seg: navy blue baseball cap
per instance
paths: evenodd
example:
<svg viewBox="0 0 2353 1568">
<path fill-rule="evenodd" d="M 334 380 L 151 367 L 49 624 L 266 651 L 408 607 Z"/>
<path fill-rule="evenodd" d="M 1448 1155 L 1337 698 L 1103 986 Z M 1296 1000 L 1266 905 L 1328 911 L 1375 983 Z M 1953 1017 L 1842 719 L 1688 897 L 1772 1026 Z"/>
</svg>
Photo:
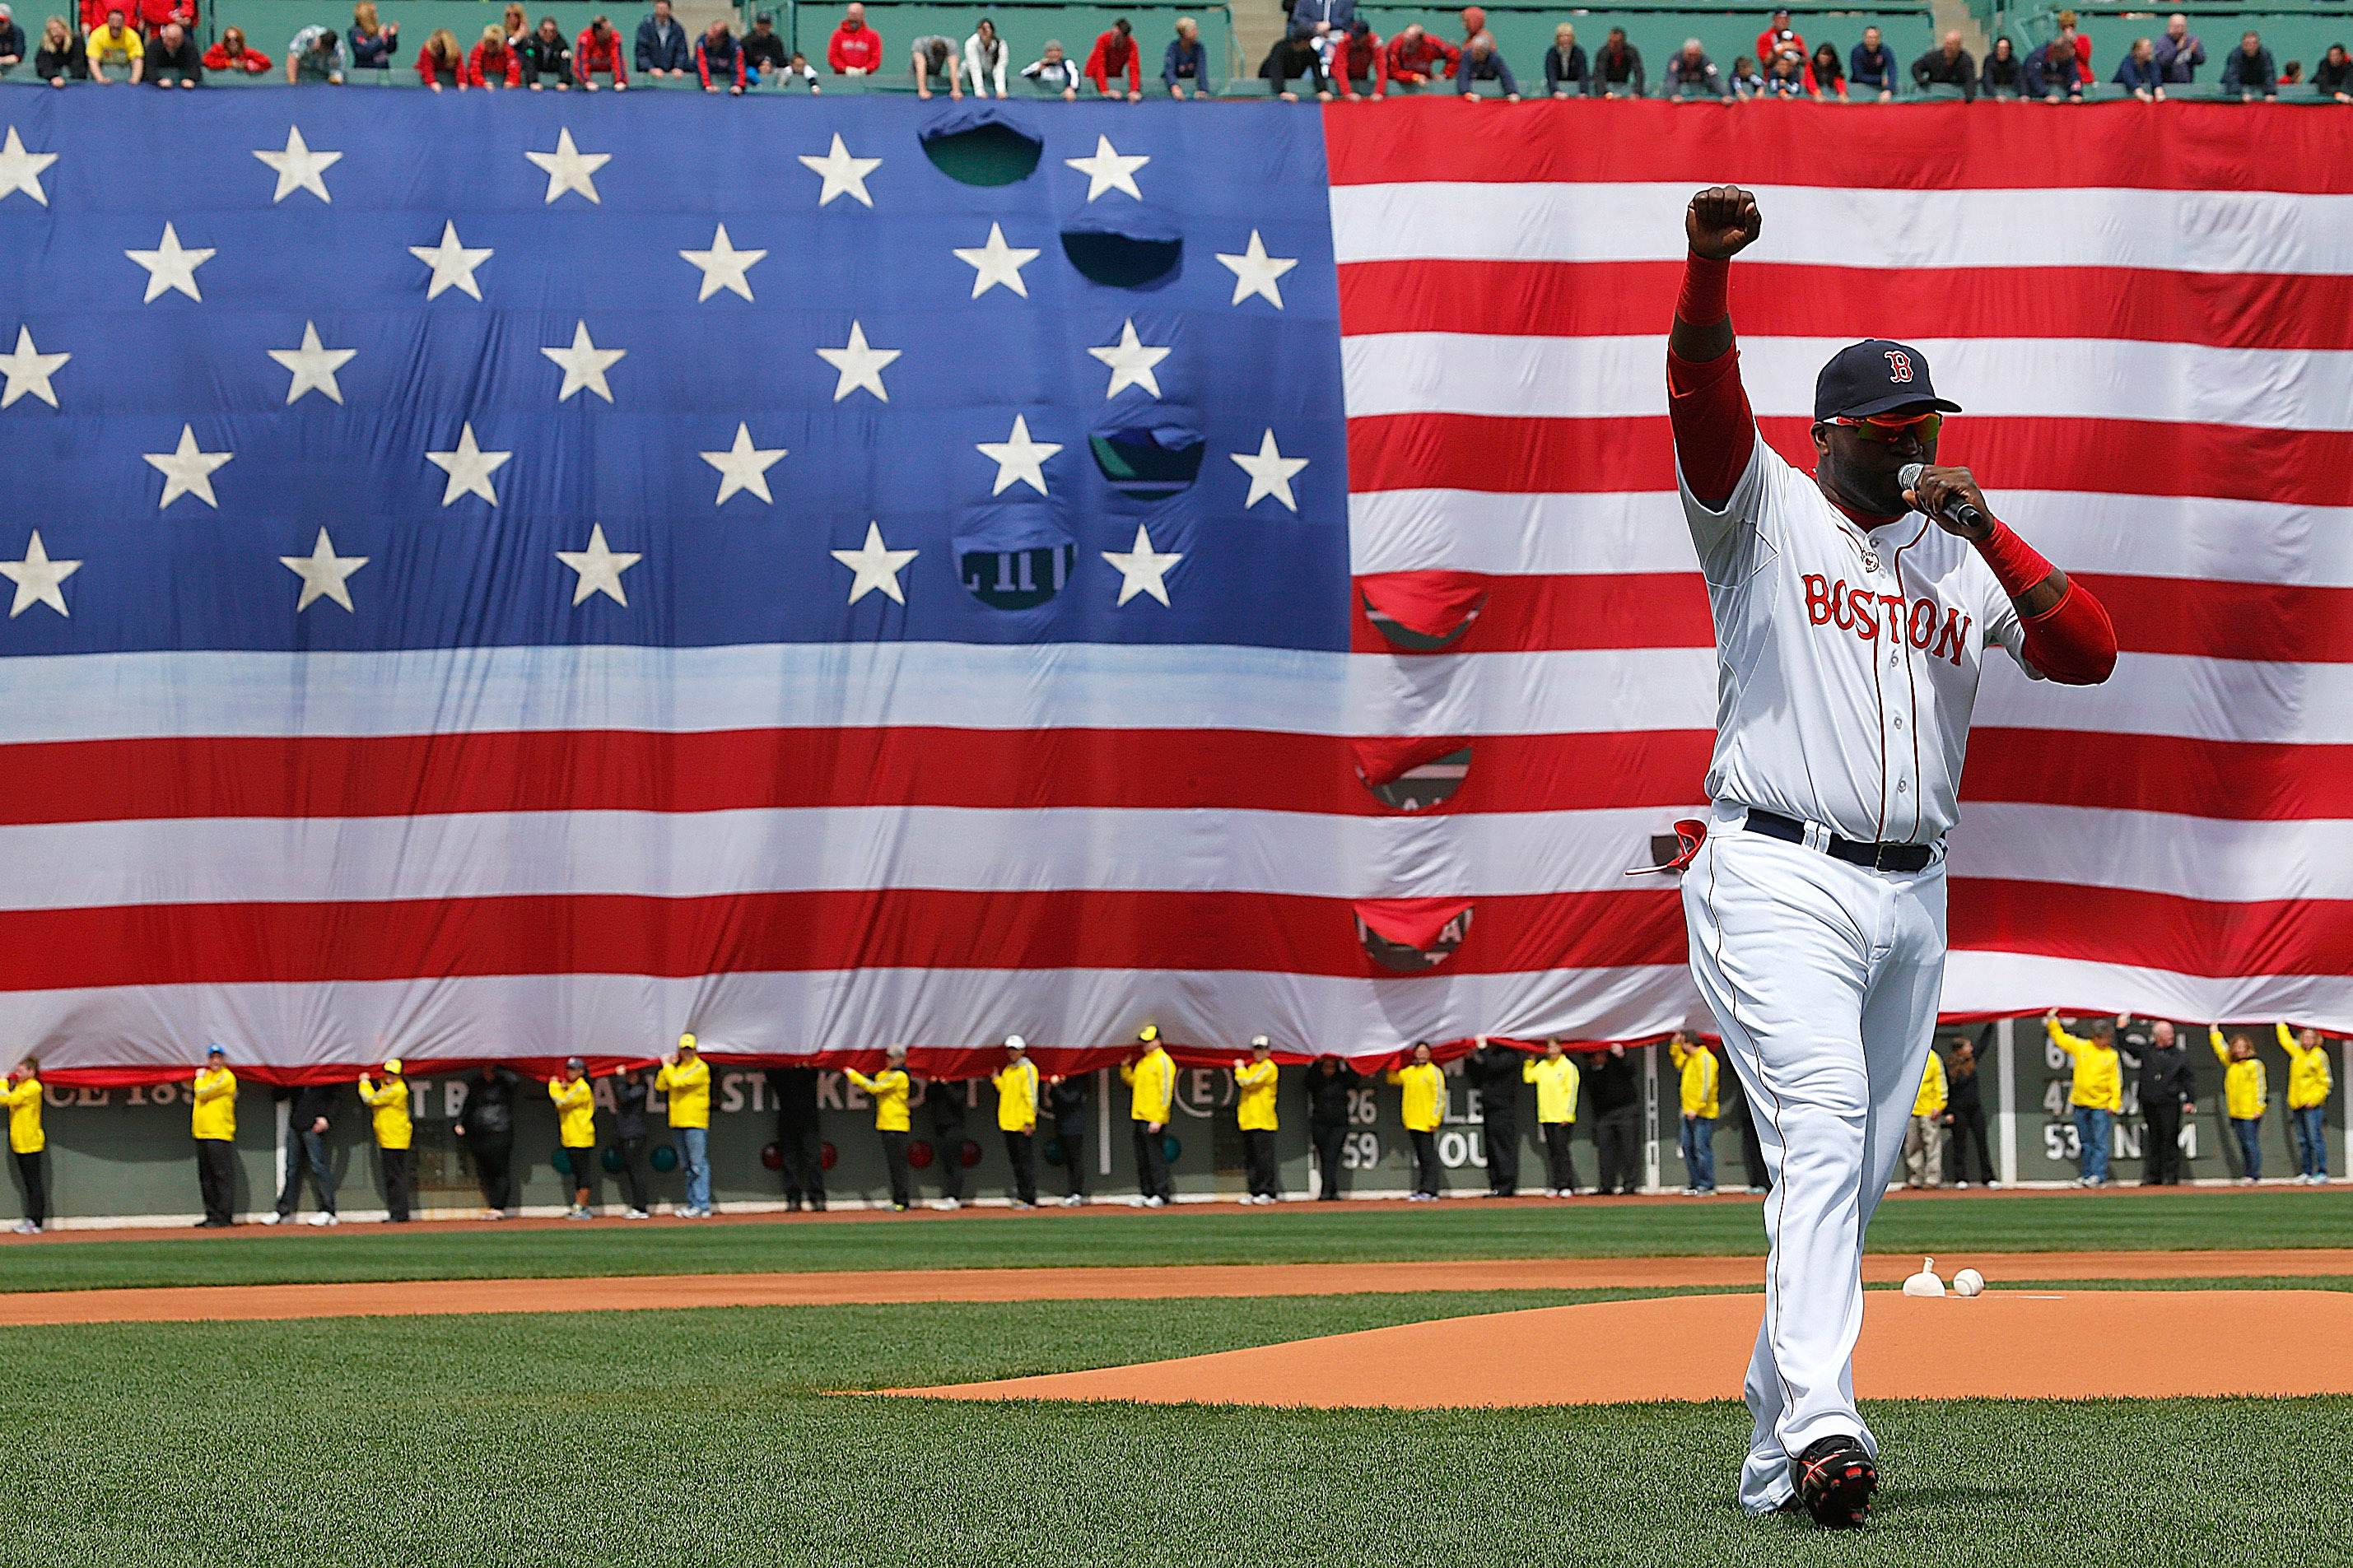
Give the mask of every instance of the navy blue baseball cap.
<svg viewBox="0 0 2353 1568">
<path fill-rule="evenodd" d="M 1827 363 L 1818 377 L 1814 411 L 1816 420 L 1862 417 L 1905 406 L 1922 406 L 1947 413 L 1961 412 L 1958 405 L 1936 396 L 1926 356 L 1919 350 L 1890 340 L 1865 340 L 1842 349 Z"/>
</svg>

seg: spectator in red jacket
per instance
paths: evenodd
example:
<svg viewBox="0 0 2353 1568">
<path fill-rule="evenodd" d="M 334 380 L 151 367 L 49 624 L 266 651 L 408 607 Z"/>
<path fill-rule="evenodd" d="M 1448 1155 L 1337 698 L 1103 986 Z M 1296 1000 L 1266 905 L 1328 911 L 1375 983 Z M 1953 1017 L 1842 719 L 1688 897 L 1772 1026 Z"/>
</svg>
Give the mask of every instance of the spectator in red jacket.
<svg viewBox="0 0 2353 1568">
<path fill-rule="evenodd" d="M 2089 38 L 2078 31 L 2078 16 L 2073 10 L 2063 10 L 2055 16 L 2059 40 L 2067 43 L 2076 56 L 2078 80 L 2087 84 L 2096 80 L 2092 68 L 2093 46 Z"/>
<path fill-rule="evenodd" d="M 747 67 L 744 51 L 724 20 L 715 18 L 697 43 L 695 55 L 698 76 L 705 92 L 725 90 L 737 96 L 744 91 Z"/>
<path fill-rule="evenodd" d="M 1391 37 L 1385 50 L 1385 77 L 1389 82 L 1419 87 L 1437 78 L 1451 77 L 1460 58 L 1460 51 L 1443 41 L 1430 37 L 1420 24 L 1414 22 Z"/>
<path fill-rule="evenodd" d="M 611 75 L 615 90 L 625 90 L 628 85 L 627 69 L 618 37 L 607 16 L 599 13 L 576 38 L 574 56 L 574 75 L 586 90 L 597 90 L 595 75 L 602 71 Z"/>
<path fill-rule="evenodd" d="M 882 63 L 882 45 L 879 34 L 866 24 L 863 5 L 852 0 L 845 8 L 843 20 L 831 35 L 827 49 L 829 67 L 837 75 L 863 76 L 879 70 Z"/>
<path fill-rule="evenodd" d="M 179 22 L 185 29 L 193 29 L 196 22 L 196 12 L 193 0 L 134 0 L 136 9 L 132 23 L 142 35 L 153 39 L 167 23 Z"/>
<path fill-rule="evenodd" d="M 468 85 L 467 60 L 453 34 L 445 27 L 431 33 L 417 57 L 416 68 L 422 83 L 438 92 L 449 86 L 463 90 Z"/>
<path fill-rule="evenodd" d="M 1095 41 L 1083 71 L 1103 97 L 1120 96 L 1110 81 L 1123 73 L 1128 78 L 1127 101 L 1141 100 L 1140 52 L 1133 39 L 1131 23 L 1124 17 L 1116 19 L 1112 28 L 1100 35 Z"/>
<path fill-rule="evenodd" d="M 241 29 L 233 26 L 225 28 L 219 39 L 206 51 L 202 61 L 206 69 L 250 75 L 259 75 L 269 71 L 272 63 L 269 58 L 248 47 Z"/>
<path fill-rule="evenodd" d="M 517 89 L 521 84 L 521 64 L 519 52 L 510 45 L 507 33 L 502 26 L 493 23 L 484 27 L 481 38 L 470 54 L 464 79 L 468 86 L 487 89 L 496 85 Z"/>
<path fill-rule="evenodd" d="M 1783 7 L 1774 12 L 1769 24 L 1757 37 L 1756 58 L 1761 68 L 1774 61 L 1785 48 L 1794 44 L 1802 57 L 1809 52 L 1802 37 L 1793 26 L 1789 11 Z"/>
<path fill-rule="evenodd" d="M 1360 101 L 1367 96 L 1377 101 L 1385 97 L 1388 80 L 1383 43 L 1366 18 L 1359 15 L 1351 21 L 1348 32 L 1333 48 L 1331 74 L 1334 88 L 1351 101 Z M 1358 82 L 1367 84 L 1369 92 L 1359 90 Z"/>
</svg>

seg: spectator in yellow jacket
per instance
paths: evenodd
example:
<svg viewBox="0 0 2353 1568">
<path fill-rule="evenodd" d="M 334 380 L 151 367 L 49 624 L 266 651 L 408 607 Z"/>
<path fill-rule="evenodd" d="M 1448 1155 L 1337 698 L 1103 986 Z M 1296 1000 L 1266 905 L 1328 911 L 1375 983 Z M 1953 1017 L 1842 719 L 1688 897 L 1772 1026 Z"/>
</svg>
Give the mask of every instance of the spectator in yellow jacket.
<svg viewBox="0 0 2353 1568">
<path fill-rule="evenodd" d="M 402 1075 L 404 1063 L 396 1058 L 383 1061 L 381 1081 L 364 1071 L 358 1081 L 359 1097 L 371 1110 L 389 1223 L 407 1223 L 410 1218 L 410 1166 L 413 1127 L 409 1108 L 409 1088 Z"/>
<path fill-rule="evenodd" d="M 229 1226 L 233 1222 L 235 1161 L 233 1144 L 236 1131 L 235 1100 L 238 1080 L 227 1066 L 224 1048 L 215 1045 L 207 1049 L 205 1068 L 195 1076 L 191 1130 L 197 1145 L 198 1173 L 206 1216 L 199 1226 L 212 1228 Z"/>
<path fill-rule="evenodd" d="M 2106 1185 L 2114 1117 L 2122 1110 L 2122 1076 L 2112 1018 L 2094 1020 L 2090 1039 L 2072 1035 L 2060 1026 L 2055 1008 L 2045 1015 L 2046 1033 L 2073 1060 L 2071 1101 L 2079 1150 L 2079 1187 Z"/>
<path fill-rule="evenodd" d="M 1412 1047 L 1409 1066 L 1388 1069 L 1385 1082 L 1402 1089 L 1400 1115 L 1413 1150 L 1416 1168 L 1410 1201 L 1436 1201 L 1443 1184 L 1435 1135 L 1444 1118 L 1448 1097 L 1442 1070 L 1432 1060 L 1430 1044 L 1418 1041 Z"/>
<path fill-rule="evenodd" d="M 910 1122 L 909 1110 L 910 1079 L 904 1066 L 908 1049 L 902 1044 L 886 1048 L 884 1069 L 871 1078 L 851 1068 L 845 1075 L 850 1083 L 871 1098 L 875 1111 L 877 1133 L 888 1171 L 893 1210 L 906 1212 L 913 1203 L 907 1155 Z"/>
<path fill-rule="evenodd" d="M 1681 1153 L 1686 1164 L 1688 1179 L 1683 1195 L 1712 1195 L 1715 1190 L 1712 1140 L 1719 1107 L 1720 1068 L 1713 1050 L 1679 1031 L 1669 1042 L 1671 1058 L 1680 1073 Z"/>
<path fill-rule="evenodd" d="M 1035 1140 L 1040 1088 L 1039 1071 L 1028 1057 L 1025 1038 L 1014 1034 L 1004 1041 L 1008 1062 L 991 1079 L 998 1096 L 997 1120 L 1015 1176 L 1015 1204 L 1021 1208 L 1038 1207 L 1035 1163 Z"/>
<path fill-rule="evenodd" d="M 1564 1050 L 1557 1037 L 1546 1038 L 1543 1056 L 1525 1063 L 1522 1071 L 1523 1080 L 1537 1087 L 1537 1115 L 1544 1143 L 1548 1176 L 1547 1196 L 1575 1195 L 1577 1185 L 1570 1146 L 1582 1074 L 1575 1062 Z"/>
<path fill-rule="evenodd" d="M 1905 1134 L 1904 1152 L 1907 1188 L 1938 1188 L 1944 1185 L 1944 1130 L 1948 1085 L 1942 1059 L 1932 1047 L 1928 1054 Z"/>
<path fill-rule="evenodd" d="M 681 1036 L 677 1050 L 664 1057 L 656 1079 L 656 1089 L 668 1096 L 668 1120 L 676 1142 L 685 1180 L 685 1201 L 681 1217 L 708 1218 L 712 1212 L 711 1171 L 708 1155 L 711 1073 L 708 1064 L 701 1059 L 696 1037 L 689 1032 Z"/>
<path fill-rule="evenodd" d="M 1238 1093 L 1237 1118 L 1243 1148 L 1247 1189 L 1244 1203 L 1262 1205 L 1275 1203 L 1281 1194 L 1275 1152 L 1275 1140 L 1278 1128 L 1277 1094 L 1280 1068 L 1271 1058 L 1270 1038 L 1262 1035 L 1252 1037 L 1248 1059 L 1232 1068 Z"/>
<path fill-rule="evenodd" d="M 2325 1110 L 2332 1084 L 2326 1041 L 2315 1028 L 2292 1032 L 2284 1022 L 2276 1026 L 2279 1043 L 2291 1062 L 2286 1099 L 2299 1157 L 2299 1184 L 2326 1184 L 2329 1179 L 2326 1147 Z"/>
<path fill-rule="evenodd" d="M 1122 1080 L 1132 1087 L 1131 1111 L 1139 1193 L 1131 1202 L 1135 1206 L 1163 1206 L 1173 1200 L 1175 1194 L 1164 1142 L 1174 1095 L 1175 1065 L 1161 1043 L 1156 1026 L 1146 1025 L 1139 1031 L 1134 1052 L 1120 1069 Z"/>
<path fill-rule="evenodd" d="M 24 1215 L 14 1228 L 18 1234 L 40 1234 L 47 1220 L 47 1198 L 41 1155 L 46 1144 L 42 1121 L 42 1091 L 37 1058 L 27 1057 L 9 1073 L 5 1091 L 0 1091 L 0 1105 L 5 1105 L 8 1113 L 10 1146 L 24 1189 Z"/>
<path fill-rule="evenodd" d="M 2264 1065 L 2256 1055 L 2253 1037 L 2244 1030 L 2234 1030 L 2226 1040 L 2217 1026 L 2210 1026 L 2210 1045 L 2224 1068 L 2225 1111 L 2242 1155 L 2241 1184 L 2253 1184 L 2262 1179 L 2261 1121 L 2269 1101 Z"/>
<path fill-rule="evenodd" d="M 575 1056 L 567 1059 L 563 1076 L 549 1079 L 548 1091 L 559 1115 L 559 1141 L 573 1178 L 574 1200 L 565 1217 L 575 1220 L 592 1220 L 593 1166 L 597 1156 L 593 1086 L 586 1076 L 585 1058 Z"/>
</svg>

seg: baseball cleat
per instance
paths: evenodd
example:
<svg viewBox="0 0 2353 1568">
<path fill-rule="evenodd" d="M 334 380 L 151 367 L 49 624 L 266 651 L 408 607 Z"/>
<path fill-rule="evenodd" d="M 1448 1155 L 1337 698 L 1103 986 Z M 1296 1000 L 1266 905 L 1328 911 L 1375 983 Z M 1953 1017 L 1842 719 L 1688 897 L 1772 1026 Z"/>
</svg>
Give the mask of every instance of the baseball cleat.
<svg viewBox="0 0 2353 1568">
<path fill-rule="evenodd" d="M 1792 1462 L 1793 1477 L 1800 1501 L 1818 1526 L 1833 1529 L 1859 1529 L 1866 1522 L 1878 1482 L 1874 1462 L 1854 1436 L 1841 1435 L 1819 1439 Z"/>
</svg>

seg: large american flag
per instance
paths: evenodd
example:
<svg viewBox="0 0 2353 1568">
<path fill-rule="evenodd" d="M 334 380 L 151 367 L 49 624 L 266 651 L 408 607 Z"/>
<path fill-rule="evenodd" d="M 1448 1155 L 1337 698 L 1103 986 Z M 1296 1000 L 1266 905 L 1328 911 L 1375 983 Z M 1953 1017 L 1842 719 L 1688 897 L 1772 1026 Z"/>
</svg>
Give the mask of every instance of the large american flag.
<svg viewBox="0 0 2353 1568">
<path fill-rule="evenodd" d="M 1736 267 L 1735 317 L 1767 438 L 1799 455 L 1814 369 L 1841 341 L 1873 333 L 1917 342 L 1968 413 L 1946 437 L 2013 523 L 2111 605 L 2126 656 L 2094 693 L 1989 679 L 1954 849 L 1952 1013 L 2070 1005 L 2353 1024 L 2339 837 L 2348 724 L 2353 184 L 2317 115 L 2180 104 L 2061 116 L 1977 105 L 1886 112 L 1629 105 L 1035 106 L 351 92 L 9 95 L 0 159 L 1 436 L 0 583 L 0 1027 L 64 1081 L 172 1076 L 217 1042 L 266 1076 L 344 1073 L 367 1059 L 637 1058 L 687 1028 L 722 1058 L 839 1057 L 901 1041 L 944 1071 L 1017 1031 L 1065 1068 L 1097 1062 L 1146 1022 L 1205 1057 L 1266 1032 L 1290 1055 L 1487 1035 L 1632 1038 L 1699 1021 L 1672 886 L 1624 875 L 1699 798 L 1715 683 L 1706 612 L 1673 498 L 1661 362 L 1690 189 L 1730 179 L 1759 188 L 1766 237 Z M 960 183 L 949 132 L 1038 150 L 1010 184 Z"/>
</svg>

